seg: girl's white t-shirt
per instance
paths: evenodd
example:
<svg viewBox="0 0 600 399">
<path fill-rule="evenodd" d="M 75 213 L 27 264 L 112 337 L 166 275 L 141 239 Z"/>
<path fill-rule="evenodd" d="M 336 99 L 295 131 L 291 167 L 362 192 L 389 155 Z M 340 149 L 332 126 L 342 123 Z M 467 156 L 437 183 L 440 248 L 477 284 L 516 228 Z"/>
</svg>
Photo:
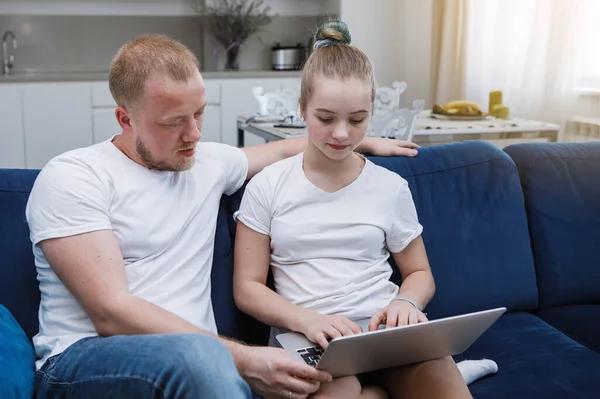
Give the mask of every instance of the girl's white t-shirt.
<svg viewBox="0 0 600 399">
<path fill-rule="evenodd" d="M 131 293 L 175 314 L 203 330 L 217 333 L 211 299 L 211 272 L 217 215 L 222 194 L 231 194 L 241 187 L 247 178 L 248 159 L 241 149 L 218 143 L 200 143 L 197 147 L 194 166 L 184 172 L 171 172 L 150 170 L 130 160 L 108 140 L 89 147 L 68 152 L 51 160 L 40 173 L 35 182 L 26 209 L 41 294 L 39 313 L 40 331 L 33 339 L 38 360 L 36 367 L 41 367 L 48 357 L 56 355 L 81 338 L 97 335 L 93 323 L 75 298 L 62 283 L 48 263 L 38 244 L 43 240 L 99 230 L 112 230 L 118 241 L 122 253 L 128 285 Z"/>
<path fill-rule="evenodd" d="M 271 242 L 270 264 L 272 269 L 276 291 L 283 297 L 297 305 L 315 310 L 323 314 L 341 314 L 353 319 L 370 318 L 374 312 L 387 306 L 398 293 L 399 287 L 389 280 L 392 270 L 388 260 L 390 253 L 399 253 L 422 232 L 408 183 L 399 175 L 367 160 L 360 175 L 349 185 L 333 193 L 326 192 L 310 182 L 303 171 L 303 153 L 268 166 L 248 183 L 236 218 L 255 231 L 270 236 Z"/>
</svg>

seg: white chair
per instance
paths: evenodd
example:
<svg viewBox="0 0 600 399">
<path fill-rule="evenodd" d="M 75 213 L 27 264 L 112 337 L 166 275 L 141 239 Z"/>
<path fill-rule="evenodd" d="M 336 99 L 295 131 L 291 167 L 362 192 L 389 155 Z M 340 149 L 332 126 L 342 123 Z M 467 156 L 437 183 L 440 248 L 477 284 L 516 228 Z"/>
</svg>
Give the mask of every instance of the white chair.
<svg viewBox="0 0 600 399">
<path fill-rule="evenodd" d="M 299 106 L 298 101 L 299 97 L 295 90 L 289 89 L 279 89 L 274 92 L 265 93 L 262 87 L 258 86 L 252 88 L 252 90 L 254 97 L 258 102 L 259 107 L 257 114 L 260 117 L 279 118 L 283 119 L 283 118 L 291 116 L 295 119 L 297 119 L 299 115 Z"/>
<path fill-rule="evenodd" d="M 368 135 L 374 137 L 383 137 L 411 141 L 418 116 L 425 106 L 425 100 L 414 100 L 412 109 L 404 108 L 397 108 L 382 114 L 372 116 L 368 132 Z"/>
<path fill-rule="evenodd" d="M 376 88 L 373 115 L 381 115 L 386 114 L 392 110 L 400 108 L 400 102 L 402 94 L 407 90 L 407 84 L 403 81 L 394 81 L 391 87 L 382 86 Z"/>
</svg>

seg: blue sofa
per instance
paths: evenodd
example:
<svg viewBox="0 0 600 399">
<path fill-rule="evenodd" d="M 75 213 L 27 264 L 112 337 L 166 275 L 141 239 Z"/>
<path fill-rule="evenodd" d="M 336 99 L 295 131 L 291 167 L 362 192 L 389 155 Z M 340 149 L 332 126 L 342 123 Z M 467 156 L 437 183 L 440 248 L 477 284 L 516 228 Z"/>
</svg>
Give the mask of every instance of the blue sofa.
<svg viewBox="0 0 600 399">
<path fill-rule="evenodd" d="M 468 351 L 456 359 L 489 357 L 499 364 L 498 373 L 475 382 L 470 387 L 475 398 L 600 398 L 600 167 L 600 143 L 571 144 L 555 143 L 514 145 L 501 150 L 480 140 L 422 148 L 417 158 L 370 158 L 376 163 L 397 172 L 408 180 L 424 230 L 423 235 L 437 285 L 437 292 L 427 310 L 431 319 L 501 306 L 509 309 Z M 38 292 L 24 209 L 37 170 L 0 170 L 0 302 L 5 308 L 0 307 L 0 398 L 31 397 L 34 370 L 32 350 L 29 339 L 37 332 Z M 266 344 L 268 335 L 267 327 L 240 313 L 232 300 L 232 255 L 235 230 L 232 214 L 239 207 L 242 190 L 222 199 L 219 211 L 212 279 L 215 312 L 220 333 L 256 344 Z"/>
</svg>

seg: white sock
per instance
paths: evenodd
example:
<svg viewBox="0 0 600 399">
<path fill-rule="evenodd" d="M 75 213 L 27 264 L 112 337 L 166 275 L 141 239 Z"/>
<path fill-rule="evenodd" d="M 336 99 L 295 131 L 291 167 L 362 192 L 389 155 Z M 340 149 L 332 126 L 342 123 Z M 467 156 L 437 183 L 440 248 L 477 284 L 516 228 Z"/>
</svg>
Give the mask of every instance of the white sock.
<svg viewBox="0 0 600 399">
<path fill-rule="evenodd" d="M 464 360 L 457 363 L 457 366 L 463 377 L 467 385 L 468 385 L 480 378 L 489 374 L 496 373 L 498 369 L 497 365 L 494 361 L 487 359 L 483 359 L 479 360 Z"/>
</svg>

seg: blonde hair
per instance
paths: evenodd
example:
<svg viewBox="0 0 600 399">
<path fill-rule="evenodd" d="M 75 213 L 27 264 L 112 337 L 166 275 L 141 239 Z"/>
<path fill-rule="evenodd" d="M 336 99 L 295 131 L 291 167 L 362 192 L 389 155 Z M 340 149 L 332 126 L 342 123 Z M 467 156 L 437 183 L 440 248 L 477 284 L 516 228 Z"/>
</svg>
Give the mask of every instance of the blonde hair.
<svg viewBox="0 0 600 399">
<path fill-rule="evenodd" d="M 199 63 L 197 57 L 183 44 L 164 35 L 146 35 L 138 37 L 122 46 L 112 60 L 109 75 L 109 87 L 112 95 L 118 106 L 126 106 L 130 105 L 142 96 L 146 80 L 152 75 L 159 74 L 169 77 L 176 81 L 185 82 L 199 70 Z"/>
<path fill-rule="evenodd" d="M 322 76 L 329 78 L 339 78 L 343 79 L 352 78 L 364 79 L 371 83 L 371 100 L 373 104 L 375 97 L 375 81 L 372 63 L 366 54 L 355 46 L 350 45 L 351 37 L 347 26 L 344 22 L 337 20 L 330 20 L 319 27 L 315 35 L 314 50 L 305 63 L 302 72 L 301 83 L 300 106 L 304 109 L 312 93 L 315 77 Z"/>
</svg>

